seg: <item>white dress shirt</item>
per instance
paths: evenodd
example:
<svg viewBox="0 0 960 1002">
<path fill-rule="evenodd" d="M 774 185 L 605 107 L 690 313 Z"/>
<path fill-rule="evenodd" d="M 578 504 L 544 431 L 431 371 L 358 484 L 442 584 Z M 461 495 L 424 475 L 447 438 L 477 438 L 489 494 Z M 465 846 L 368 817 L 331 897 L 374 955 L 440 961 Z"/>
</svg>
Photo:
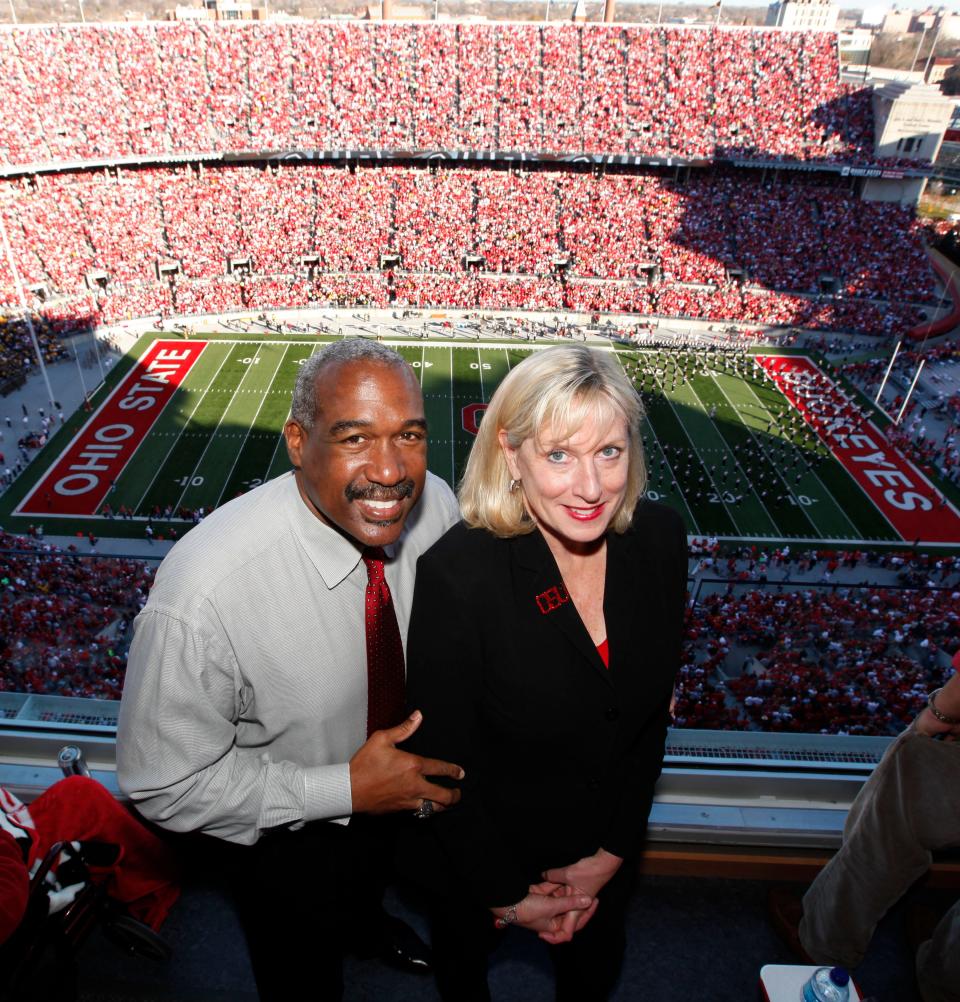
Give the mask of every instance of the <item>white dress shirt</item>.
<svg viewBox="0 0 960 1002">
<path fill-rule="evenodd" d="M 173 548 L 159 569 L 149 600 L 136 620 L 119 719 L 117 753 L 119 784 L 146 817 L 174 831 L 199 831 L 251 845 L 265 829 L 320 819 L 346 819 L 352 811 L 348 761 L 366 738 L 367 690 L 364 602 L 367 576 L 359 545 L 327 526 L 308 509 L 290 472 L 217 509 Z M 460 517 L 453 493 L 443 481 L 428 472 L 426 486 L 397 543 L 387 550 L 386 574 L 405 645 L 417 558 Z"/>
</svg>

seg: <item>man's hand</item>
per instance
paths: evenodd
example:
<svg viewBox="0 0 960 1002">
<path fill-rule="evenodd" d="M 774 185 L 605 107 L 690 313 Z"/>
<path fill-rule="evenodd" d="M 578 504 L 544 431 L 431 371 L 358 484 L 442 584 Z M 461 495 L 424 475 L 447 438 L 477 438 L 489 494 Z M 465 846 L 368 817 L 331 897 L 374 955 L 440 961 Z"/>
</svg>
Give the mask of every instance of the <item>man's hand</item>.
<svg viewBox="0 0 960 1002">
<path fill-rule="evenodd" d="M 960 739 L 960 725 L 953 725 L 939 721 L 929 708 L 925 707 L 916 719 L 915 727 L 916 731 L 931 738 L 942 734 L 945 741 L 955 741 Z"/>
<path fill-rule="evenodd" d="M 420 726 L 422 715 L 418 710 L 397 727 L 374 732 L 349 761 L 353 812 L 377 814 L 418 809 L 424 799 L 432 801 L 438 811 L 460 800 L 460 791 L 439 786 L 426 780 L 426 776 L 441 776 L 461 780 L 465 774 L 459 766 L 439 760 L 425 758 L 400 750 L 396 746 L 409 738 Z"/>
<path fill-rule="evenodd" d="M 936 697 L 936 706 L 940 713 L 954 719 L 960 719 L 960 667 L 957 663 L 960 658 L 960 652 L 954 659 L 954 666 L 958 670 L 939 691 Z M 916 719 L 915 726 L 916 731 L 929 737 L 940 735 L 947 741 L 955 741 L 960 739 L 960 723 L 956 724 L 945 723 L 937 718 L 928 706 L 923 709 Z"/>
</svg>

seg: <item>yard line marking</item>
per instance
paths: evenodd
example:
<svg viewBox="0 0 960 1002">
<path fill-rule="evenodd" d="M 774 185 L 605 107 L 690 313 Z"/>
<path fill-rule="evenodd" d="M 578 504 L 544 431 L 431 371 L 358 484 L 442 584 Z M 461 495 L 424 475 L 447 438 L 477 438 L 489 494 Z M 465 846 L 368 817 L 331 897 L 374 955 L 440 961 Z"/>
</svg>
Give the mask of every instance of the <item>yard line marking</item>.
<svg viewBox="0 0 960 1002">
<path fill-rule="evenodd" d="M 246 433 L 241 436 L 243 440 L 236 452 L 234 461 L 220 491 L 214 507 L 219 507 L 223 499 L 223 495 L 230 483 L 243 449 L 258 418 L 263 405 L 270 393 L 279 371 L 291 347 L 286 345 L 270 380 L 268 387 L 261 395 L 260 403 L 254 416 L 247 427 Z M 249 368 L 253 368 L 252 364 Z"/>
<path fill-rule="evenodd" d="M 752 428 L 742 419 L 739 410 L 730 398 L 711 370 L 711 379 L 730 406 L 740 422 L 750 435 L 752 440 L 758 444 L 762 450 L 763 454 L 774 473 L 781 480 L 789 495 L 794 495 L 778 464 L 770 459 L 765 445 L 758 440 Z M 759 494 L 753 490 L 771 521 L 776 531 L 782 532 L 779 522 L 772 516 Z M 817 526 L 810 514 L 800 510 L 813 529 L 819 530 L 819 526 Z"/>
<path fill-rule="evenodd" d="M 660 456 L 666 464 L 670 475 L 671 481 L 676 483 L 679 499 L 690 518 L 690 523 L 694 530 L 694 535 L 702 535 L 691 507 L 687 503 L 685 495 L 676 477 L 675 471 L 644 408 L 643 420 L 656 444 Z M 619 353 L 618 358 L 622 368 L 623 364 L 622 357 L 625 353 Z M 639 351 L 634 357 L 639 364 Z M 648 488 L 649 492 L 649 463 L 648 465 Z M 623 371 L 629 380 L 631 377 Z M 632 379 L 631 383 L 635 386 Z"/>
<path fill-rule="evenodd" d="M 233 398 L 223 410 L 217 424 L 209 436 L 199 457 L 191 473 L 187 478 L 185 486 L 173 508 L 174 512 L 179 511 L 185 496 L 190 487 L 192 479 L 196 474 L 217 434 L 225 416 L 230 409 Z M 236 389 L 239 390 L 246 379 L 257 363 L 254 361 L 247 365 L 243 375 Z M 259 342 L 253 357 L 255 361 L 259 356 L 260 351 L 264 344 L 270 342 Z"/>
<path fill-rule="evenodd" d="M 481 402 L 486 402 L 486 397 L 484 389 L 482 370 L 483 365 L 479 345 L 476 350 L 477 351 L 478 367 L 478 372 L 481 396 Z"/>
<path fill-rule="evenodd" d="M 821 488 L 829 498 L 851 530 L 851 536 L 855 537 L 859 534 L 862 535 L 847 515 L 843 508 L 824 482 L 814 470 L 809 470 L 810 475 L 819 483 Z M 755 391 L 752 384 L 749 380 L 745 379 L 741 382 L 747 387 L 759 406 L 779 428 L 779 422 L 776 416 L 767 406 Z M 794 449 L 798 450 L 797 446 L 793 445 Z M 789 402 L 788 398 L 784 397 Z"/>
<path fill-rule="evenodd" d="M 753 486 L 753 479 L 747 475 L 738 457 L 730 445 L 716 427 L 716 423 L 710 419 L 725 452 L 732 457 L 736 465 L 743 477 L 746 488 L 756 499 L 760 504 L 769 520 L 773 530 L 779 530 L 779 525 L 771 515 L 762 499 Z M 685 372 L 683 382 L 687 386 L 700 406 L 701 411 L 709 418 L 709 410 L 693 384 L 692 378 L 687 379 Z M 704 463 L 706 470 L 713 481 L 713 475 L 711 469 Z"/>
<path fill-rule="evenodd" d="M 187 430 L 197 410 L 205 398 L 227 360 L 231 357 L 232 349 L 226 352 L 222 361 L 198 400 L 193 410 L 165 455 L 163 461 L 159 464 L 153 477 L 134 509 L 138 513 L 149 494 L 169 457 L 176 448 L 181 438 L 188 434 Z"/>
<path fill-rule="evenodd" d="M 272 469 L 281 445 L 285 443 L 285 436 L 281 430 L 276 442 L 275 447 L 260 482 L 263 483 L 268 480 L 270 471 Z M 324 347 L 326 343 L 314 343 L 311 353 L 305 359 L 313 357 L 318 351 Z M 291 411 L 289 405 L 287 415 L 284 421 L 284 427 L 291 416 Z M 301 344 L 307 344 L 307 342 L 298 342 Z"/>
<path fill-rule="evenodd" d="M 450 432 L 451 436 L 450 445 L 451 471 L 451 485 L 455 490 L 456 478 L 455 455 L 454 441 L 456 433 L 454 418 L 453 366 L 453 350 L 448 348 L 448 356 L 450 369 L 449 374 L 449 380 L 450 386 L 449 390 L 450 412 Z"/>
<path fill-rule="evenodd" d="M 719 499 L 733 526 L 742 537 L 744 535 L 732 514 L 723 496 L 723 491 L 719 489 L 705 461 L 696 446 L 690 433 L 677 412 L 676 408 L 665 390 L 656 369 L 651 369 L 654 379 L 661 388 L 661 395 L 673 412 L 676 419 L 714 488 L 714 492 Z M 657 351 L 654 356 L 659 363 L 659 352 Z"/>
</svg>

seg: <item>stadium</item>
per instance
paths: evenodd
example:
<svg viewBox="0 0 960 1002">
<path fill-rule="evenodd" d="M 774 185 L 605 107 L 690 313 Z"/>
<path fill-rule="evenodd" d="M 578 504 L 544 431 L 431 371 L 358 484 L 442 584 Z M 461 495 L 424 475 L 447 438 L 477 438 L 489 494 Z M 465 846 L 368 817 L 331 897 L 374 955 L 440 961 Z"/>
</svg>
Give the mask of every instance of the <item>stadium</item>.
<svg viewBox="0 0 960 1002">
<path fill-rule="evenodd" d="M 596 22 L 361 20 L 192 21 L 0 26 L 5 114 L 0 121 L 0 342 L 3 601 L 0 730 L 6 785 L 26 799 L 53 783 L 59 745 L 80 744 L 99 780 L 116 792 L 114 737 L 131 629 L 163 554 L 212 511 L 291 468 L 281 434 L 299 367 L 326 344 L 360 336 L 389 345 L 411 364 L 425 397 L 431 471 L 456 487 L 492 392 L 522 358 L 556 343 L 584 342 L 615 357 L 643 398 L 647 496 L 679 511 L 691 542 L 688 623 L 665 768 L 651 820 L 648 874 L 782 878 L 788 855 L 794 879 L 812 875 L 838 841 L 848 806 L 885 749 L 947 680 L 960 626 L 960 453 L 955 447 L 960 388 L 954 343 L 960 300 L 955 265 L 931 246 L 944 231 L 916 213 L 952 107 L 926 86 L 866 85 L 842 73 L 834 31 L 617 22 L 610 3 Z M 253 998 L 249 978 L 217 983 L 197 960 L 155 996 L 116 976 L 138 998 Z M 889 932 L 862 975 L 878 998 L 918 998 Z M 503 972 L 504 998 L 524 995 L 523 955 Z M 370 992 L 404 998 L 404 985 L 360 974 Z M 936 868 L 941 888 L 957 878 L 950 860 Z M 761 916 L 750 931 L 775 955 Z M 728 976 L 757 978 L 746 959 Z"/>
</svg>

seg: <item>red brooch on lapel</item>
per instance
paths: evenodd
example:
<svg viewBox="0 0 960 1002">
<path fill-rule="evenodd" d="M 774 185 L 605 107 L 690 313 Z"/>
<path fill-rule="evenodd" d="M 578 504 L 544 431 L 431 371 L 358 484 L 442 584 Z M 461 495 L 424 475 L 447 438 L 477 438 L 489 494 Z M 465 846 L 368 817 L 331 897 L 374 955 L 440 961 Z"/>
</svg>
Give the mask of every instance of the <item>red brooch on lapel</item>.
<svg viewBox="0 0 960 1002">
<path fill-rule="evenodd" d="M 564 585 L 561 584 L 550 588 L 536 596 L 536 601 L 541 613 L 545 615 L 555 610 L 569 601 L 569 596 Z"/>
</svg>

